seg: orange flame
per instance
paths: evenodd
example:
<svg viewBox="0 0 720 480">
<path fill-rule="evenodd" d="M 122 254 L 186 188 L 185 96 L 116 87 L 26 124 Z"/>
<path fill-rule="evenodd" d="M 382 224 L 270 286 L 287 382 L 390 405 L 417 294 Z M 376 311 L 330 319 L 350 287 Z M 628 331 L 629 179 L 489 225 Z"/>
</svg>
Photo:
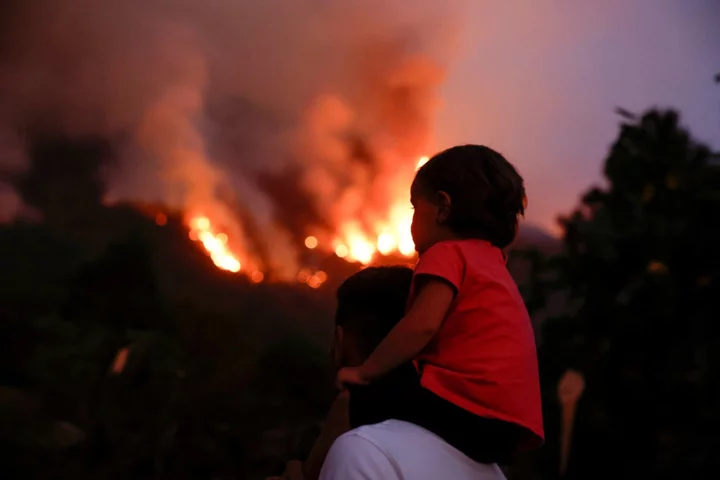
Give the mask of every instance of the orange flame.
<svg viewBox="0 0 720 480">
<path fill-rule="evenodd" d="M 379 255 L 388 255 L 396 253 L 409 258 L 414 254 L 415 249 L 410 230 L 412 212 L 409 202 L 409 182 L 400 182 L 396 189 L 395 201 L 391 203 L 387 211 L 387 218 L 376 222 L 369 232 L 356 219 L 350 219 L 338 226 L 337 235 L 323 245 L 319 237 L 309 235 L 304 242 L 307 249 L 324 248 L 332 249 L 337 256 L 351 262 L 359 262 L 364 265 L 370 264 Z M 199 241 L 218 268 L 232 272 L 239 272 L 241 268 L 240 256 L 228 246 L 228 235 L 219 231 L 207 216 L 194 216 L 189 219 L 190 238 L 195 241 Z M 327 279 L 327 273 L 320 271 L 315 272 L 304 267 L 297 275 L 297 280 L 314 289 L 319 288 Z M 264 281 L 264 274 L 257 270 L 249 274 L 250 280 L 255 283 Z M 416 171 L 428 161 L 428 157 L 421 157 L 416 164 Z M 165 223 L 158 219 L 158 224 Z"/>
<path fill-rule="evenodd" d="M 190 219 L 190 238 L 201 242 L 204 248 L 211 258 L 213 262 L 218 268 L 232 272 L 239 272 L 241 269 L 241 264 L 239 260 L 230 250 L 227 244 L 228 240 L 227 235 L 221 232 L 216 233 L 209 219 L 204 216 L 198 216 Z"/>
<path fill-rule="evenodd" d="M 372 262 L 376 254 L 385 255 L 396 253 L 410 258 L 414 253 L 414 243 L 411 236 L 410 227 L 412 220 L 412 213 L 408 199 L 410 187 L 409 183 L 397 189 L 396 201 L 391 204 L 385 221 L 377 222 L 372 232 L 364 231 L 356 221 L 351 220 L 341 225 L 339 235 L 333 240 L 332 245 L 337 256 L 352 261 L 356 261 L 366 265 Z M 430 159 L 424 155 L 416 162 L 416 171 Z"/>
</svg>

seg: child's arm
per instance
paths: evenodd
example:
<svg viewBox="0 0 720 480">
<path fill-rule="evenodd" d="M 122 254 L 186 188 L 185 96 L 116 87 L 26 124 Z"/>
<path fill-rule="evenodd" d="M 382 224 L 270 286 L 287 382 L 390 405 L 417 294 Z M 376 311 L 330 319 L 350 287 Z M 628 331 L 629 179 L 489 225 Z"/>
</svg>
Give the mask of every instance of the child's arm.
<svg viewBox="0 0 720 480">
<path fill-rule="evenodd" d="M 428 277 L 423 283 L 417 296 L 405 317 L 396 325 L 365 362 L 353 372 L 349 369 L 344 369 L 345 373 L 341 370 L 338 377 L 339 383 L 366 383 L 389 372 L 395 368 L 411 360 L 418 355 L 431 340 L 440 328 L 456 292 L 453 286 L 446 281 L 437 277 Z"/>
</svg>

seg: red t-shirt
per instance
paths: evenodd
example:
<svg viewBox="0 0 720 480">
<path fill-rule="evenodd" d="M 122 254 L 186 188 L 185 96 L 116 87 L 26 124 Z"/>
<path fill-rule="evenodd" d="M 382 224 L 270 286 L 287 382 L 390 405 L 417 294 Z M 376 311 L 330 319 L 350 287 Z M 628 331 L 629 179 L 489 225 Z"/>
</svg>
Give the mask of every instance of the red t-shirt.
<svg viewBox="0 0 720 480">
<path fill-rule="evenodd" d="M 533 448 L 542 444 L 544 437 L 536 347 L 530 318 L 518 289 L 507 269 L 503 252 L 485 241 L 472 239 L 439 242 L 426 251 L 419 259 L 413 275 L 429 275 L 442 278 L 455 287 L 456 295 L 437 335 L 415 361 L 420 372 L 422 385 L 444 399 L 479 416 L 507 421 L 525 427 L 531 434 L 521 448 Z M 414 280 L 409 302 L 412 302 L 417 293 Z"/>
</svg>

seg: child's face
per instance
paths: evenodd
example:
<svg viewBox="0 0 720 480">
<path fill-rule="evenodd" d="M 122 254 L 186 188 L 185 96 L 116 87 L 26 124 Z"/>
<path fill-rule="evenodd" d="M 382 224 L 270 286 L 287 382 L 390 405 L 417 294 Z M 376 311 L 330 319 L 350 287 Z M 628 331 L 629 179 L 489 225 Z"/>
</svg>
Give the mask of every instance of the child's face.
<svg viewBox="0 0 720 480">
<path fill-rule="evenodd" d="M 411 201 L 414 210 L 411 227 L 411 232 L 416 251 L 421 254 L 429 248 L 435 243 L 443 239 L 445 229 L 442 225 L 440 207 L 428 199 L 420 190 L 414 182 L 411 191 Z"/>
</svg>

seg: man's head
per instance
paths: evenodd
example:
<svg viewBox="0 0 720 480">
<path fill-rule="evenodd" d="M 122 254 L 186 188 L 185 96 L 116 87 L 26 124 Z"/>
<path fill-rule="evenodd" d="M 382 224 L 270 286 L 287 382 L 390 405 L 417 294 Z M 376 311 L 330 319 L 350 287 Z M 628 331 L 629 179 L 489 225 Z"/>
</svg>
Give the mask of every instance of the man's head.
<svg viewBox="0 0 720 480">
<path fill-rule="evenodd" d="M 346 279 L 337 291 L 337 302 L 335 335 L 333 348 L 336 364 L 340 366 L 354 366 L 363 362 L 404 315 L 413 273 L 410 268 L 397 266 L 387 267 L 368 267 Z"/>
</svg>

